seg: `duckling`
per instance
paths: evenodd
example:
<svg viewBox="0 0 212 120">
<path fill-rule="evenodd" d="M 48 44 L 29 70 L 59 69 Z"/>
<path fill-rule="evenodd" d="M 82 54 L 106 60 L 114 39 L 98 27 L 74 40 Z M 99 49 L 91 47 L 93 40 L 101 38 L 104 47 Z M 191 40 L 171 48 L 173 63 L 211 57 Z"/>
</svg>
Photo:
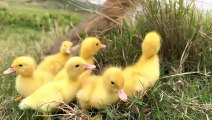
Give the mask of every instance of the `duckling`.
<svg viewBox="0 0 212 120">
<path fill-rule="evenodd" d="M 127 101 L 127 96 L 124 90 L 124 79 L 123 74 L 121 69 L 116 67 L 110 67 L 100 76 L 90 76 L 87 78 L 83 80 L 86 81 L 90 81 L 86 83 L 88 84 L 83 84 L 81 87 L 80 91 L 77 94 L 77 99 L 82 109 L 88 110 L 89 109 L 93 108 L 100 109 L 104 107 L 102 106 L 110 105 L 115 103 L 120 99 L 123 101 Z"/>
<path fill-rule="evenodd" d="M 94 55 L 95 55 L 101 50 L 99 49 L 106 48 L 106 45 L 102 44 L 98 38 L 94 37 L 87 37 L 89 38 L 84 38 L 86 39 L 82 42 L 80 52 L 80 57 L 81 57 L 90 64 L 94 64 Z"/>
<path fill-rule="evenodd" d="M 86 61 L 79 57 L 73 57 L 69 59 L 65 65 L 65 68 L 68 75 L 68 78 L 63 80 L 57 81 L 53 81 L 46 84 L 41 87 L 32 94 L 24 99 L 22 101 L 19 105 L 20 109 L 24 110 L 25 109 L 29 109 L 29 108 L 40 111 L 46 114 L 48 114 L 48 112 L 52 112 L 63 102 L 68 104 L 70 102 L 74 99 L 79 88 L 81 82 L 78 78 L 83 72 L 87 70 L 94 69 L 95 67 L 95 65 L 87 64 Z"/>
<path fill-rule="evenodd" d="M 53 76 L 50 74 L 44 71 L 41 71 L 35 70 L 36 66 L 36 62 L 35 61 L 32 57 L 25 56 L 21 56 L 15 59 L 14 59 L 10 67 L 6 70 L 5 70 L 3 74 L 8 74 L 16 72 L 18 74 L 19 74 L 16 78 L 16 80 L 15 87 L 17 91 L 22 97 L 26 97 L 33 93 L 34 91 L 44 84 L 52 80 Z"/>
<path fill-rule="evenodd" d="M 42 61 L 41 62 L 38 66 L 37 69 L 40 70 L 46 71 L 50 73 L 54 76 L 62 69 L 67 61 L 70 57 L 71 52 L 73 44 L 72 42 L 68 41 L 64 41 L 61 46 L 60 51 L 59 53 L 52 55 L 51 55 L 47 57 Z"/>
<path fill-rule="evenodd" d="M 149 32 L 145 37 L 142 44 L 142 54 L 139 60 L 133 65 L 125 68 L 123 72 L 124 72 L 125 85 L 124 88 L 126 92 L 129 97 L 133 97 L 135 92 L 143 92 L 154 85 L 155 83 L 159 78 L 160 73 L 159 64 L 159 59 L 157 53 L 159 52 L 160 48 L 160 38 L 159 34 L 153 31 L 154 32 Z"/>
<path fill-rule="evenodd" d="M 87 63 L 92 64 L 94 64 L 94 55 L 98 53 L 100 50 L 101 49 L 106 48 L 106 45 L 102 44 L 98 38 L 94 37 L 87 37 L 89 38 L 85 38 L 82 43 L 81 46 L 80 53 L 80 57 L 84 59 Z M 66 69 L 62 69 L 55 77 L 54 80 L 60 80 L 66 78 L 67 78 L 67 74 L 65 70 Z M 81 76 L 81 77 L 85 76 L 84 77 L 91 74 L 92 70 L 91 70 L 84 72 Z"/>
</svg>

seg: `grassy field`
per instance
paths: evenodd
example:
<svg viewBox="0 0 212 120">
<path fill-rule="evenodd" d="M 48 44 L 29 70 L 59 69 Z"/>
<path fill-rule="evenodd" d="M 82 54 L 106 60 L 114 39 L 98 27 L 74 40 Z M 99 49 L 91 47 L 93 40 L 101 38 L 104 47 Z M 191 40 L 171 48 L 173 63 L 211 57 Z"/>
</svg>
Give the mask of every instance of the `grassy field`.
<svg viewBox="0 0 212 120">
<path fill-rule="evenodd" d="M 1 1 L 0 6 L 0 19 L 1 17 L 0 26 L 0 48 L 1 52 L 0 63 L 0 95 L 0 119 L 8 120 L 15 119 L 37 119 L 41 118 L 32 116 L 34 112 L 29 113 L 27 112 L 20 111 L 17 106 L 19 102 L 14 100 L 17 95 L 16 91 L 14 87 L 15 79 L 15 75 L 11 75 L 5 76 L 2 75 L 3 71 L 9 67 L 13 59 L 18 56 L 23 55 L 29 55 L 35 57 L 38 61 L 44 57 L 44 53 L 49 50 L 51 46 L 54 41 L 54 36 L 59 33 L 52 32 L 53 28 L 58 30 L 61 35 L 66 30 L 68 26 L 74 25 L 84 19 L 86 15 L 66 10 L 57 9 L 53 8 L 49 9 L 42 7 L 42 3 L 40 3 L 40 6 L 29 3 L 27 3 L 20 1 Z"/>
<path fill-rule="evenodd" d="M 156 119 L 163 120 L 170 119 L 174 120 L 183 119 L 189 119 L 212 120 L 212 81 L 211 77 L 212 65 L 212 19 L 211 14 L 202 14 L 201 11 L 197 11 L 191 2 L 187 7 L 183 7 L 183 1 L 179 2 L 174 1 L 169 4 L 165 4 L 152 0 L 142 4 L 144 9 L 137 15 L 136 20 L 133 26 L 124 25 L 111 32 L 109 35 L 100 37 L 107 46 L 107 50 L 103 51 L 97 56 L 98 64 L 100 68 L 107 66 L 108 64 L 125 66 L 130 64 L 138 58 L 140 54 L 140 44 L 147 31 L 156 30 L 162 35 L 162 47 L 160 52 L 161 68 L 161 78 L 153 88 L 142 98 L 131 99 L 126 104 L 120 103 L 117 105 L 110 106 L 99 112 L 104 118 L 109 120 L 114 119 L 121 120 L 126 119 L 130 120 L 135 119 Z M 31 55 L 38 61 L 44 57 L 44 53 L 50 49 L 54 41 L 55 31 L 61 31 L 56 34 L 66 32 L 67 26 L 76 24 L 80 21 L 84 19 L 86 15 L 79 15 L 79 13 L 67 11 L 60 8 L 54 7 L 54 4 L 49 8 L 40 3 L 26 3 L 22 1 L 15 1 L 9 0 L 7 1 L 1 1 L 0 6 L 0 57 L 0 119 L 7 120 L 15 119 L 26 120 L 31 120 L 42 119 L 42 117 L 38 117 L 38 113 L 34 111 L 22 111 L 18 109 L 18 101 L 14 101 L 17 93 L 14 87 L 15 81 L 15 75 L 2 75 L 3 71 L 8 68 L 15 57 L 22 55 Z M 79 114 L 73 117 L 80 117 Z"/>
</svg>

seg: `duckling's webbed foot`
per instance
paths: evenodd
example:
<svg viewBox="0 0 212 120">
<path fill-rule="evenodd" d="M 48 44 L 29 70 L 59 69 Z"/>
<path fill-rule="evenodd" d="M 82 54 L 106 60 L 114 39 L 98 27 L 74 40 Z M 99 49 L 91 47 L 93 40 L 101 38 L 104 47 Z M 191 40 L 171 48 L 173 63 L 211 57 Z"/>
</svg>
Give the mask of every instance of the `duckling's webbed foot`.
<svg viewBox="0 0 212 120">
<path fill-rule="evenodd" d="M 16 101 L 20 101 L 21 102 L 24 98 L 24 97 L 20 95 L 16 97 L 15 100 Z"/>
</svg>

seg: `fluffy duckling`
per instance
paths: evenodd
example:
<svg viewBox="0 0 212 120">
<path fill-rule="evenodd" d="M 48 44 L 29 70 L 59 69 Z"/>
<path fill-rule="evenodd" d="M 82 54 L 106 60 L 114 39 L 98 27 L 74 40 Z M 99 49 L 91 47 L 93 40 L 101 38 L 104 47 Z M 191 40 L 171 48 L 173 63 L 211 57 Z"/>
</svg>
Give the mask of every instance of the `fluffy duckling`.
<svg viewBox="0 0 212 120">
<path fill-rule="evenodd" d="M 69 41 L 64 41 L 61 46 L 60 51 L 59 53 L 52 55 L 51 55 L 47 57 L 38 65 L 37 69 L 40 70 L 46 71 L 50 73 L 55 76 L 64 66 L 67 61 L 70 57 L 71 50 L 73 45 L 73 43 Z"/>
<path fill-rule="evenodd" d="M 77 99 L 79 103 L 82 108 L 87 110 L 93 108 L 100 109 L 104 107 L 102 106 L 110 105 L 117 102 L 120 98 L 123 101 L 127 101 L 127 96 L 123 88 L 124 88 L 124 79 L 123 74 L 121 69 L 116 67 L 110 67 L 104 72 L 102 76 L 90 76 L 87 78 L 83 80 L 86 81 L 90 81 L 86 83 L 88 84 L 83 84 L 82 88 L 80 90 L 77 94 Z"/>
<path fill-rule="evenodd" d="M 11 65 L 3 74 L 8 74 L 16 72 L 18 74 L 19 74 L 16 78 L 16 82 L 15 87 L 17 91 L 22 97 L 26 97 L 33 93 L 34 91 L 44 84 L 52 80 L 53 76 L 50 74 L 44 71 L 41 71 L 35 70 L 36 66 L 36 63 L 34 59 L 30 57 L 26 56 L 21 56 L 15 59 L 14 59 Z"/>
<path fill-rule="evenodd" d="M 133 65 L 124 69 L 124 74 L 125 84 L 124 88 L 128 96 L 132 97 L 133 96 L 135 92 L 143 92 L 150 87 L 152 87 L 159 78 L 160 73 L 159 68 L 159 59 L 157 53 L 159 52 L 160 46 L 160 35 L 155 32 L 149 32 L 145 37 L 142 44 L 142 55 L 138 61 Z"/>
<path fill-rule="evenodd" d="M 94 37 L 89 37 L 87 38 L 82 42 L 80 52 L 80 57 L 81 57 L 90 64 L 94 64 L 94 55 L 95 55 L 101 50 L 99 49 L 106 48 L 106 45 L 102 44 L 98 38 Z"/>
<path fill-rule="evenodd" d="M 84 39 L 81 45 L 80 52 L 80 57 L 84 59 L 87 63 L 92 64 L 94 64 L 94 55 L 98 53 L 100 50 L 101 49 L 106 48 L 106 45 L 102 44 L 98 38 L 94 37 L 87 37 L 89 38 L 85 38 L 85 41 Z M 54 80 L 61 80 L 65 78 L 67 78 L 67 74 L 65 70 L 66 69 L 63 69 L 55 76 Z M 84 72 L 81 76 L 81 77 L 85 76 L 84 77 L 91 74 L 92 70 L 91 70 Z"/>
<path fill-rule="evenodd" d="M 20 109 L 27 109 L 29 108 L 40 111 L 46 114 L 49 112 L 51 112 L 61 104 L 61 102 L 69 103 L 70 102 L 74 99 L 79 88 L 81 82 L 78 78 L 84 71 L 95 68 L 95 65 L 87 64 L 86 61 L 79 57 L 73 57 L 69 59 L 65 65 L 65 68 L 67 73 L 69 77 L 66 79 L 58 81 L 53 81 L 46 84 L 41 87 L 32 94 L 26 98 L 22 100 L 22 101 L 19 105 Z"/>
</svg>

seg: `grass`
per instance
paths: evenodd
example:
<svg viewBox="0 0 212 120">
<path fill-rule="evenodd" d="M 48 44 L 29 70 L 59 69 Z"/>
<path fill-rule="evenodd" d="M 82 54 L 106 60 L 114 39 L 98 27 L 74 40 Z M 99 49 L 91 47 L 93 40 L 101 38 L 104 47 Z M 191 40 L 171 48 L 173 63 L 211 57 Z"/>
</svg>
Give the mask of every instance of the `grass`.
<svg viewBox="0 0 212 120">
<path fill-rule="evenodd" d="M 4 76 L 2 75 L 3 71 L 9 67 L 13 59 L 18 56 L 23 55 L 27 55 L 35 57 L 38 60 L 43 57 L 44 53 L 48 48 L 49 50 L 49 45 L 52 41 L 49 39 L 45 39 L 45 34 L 36 30 L 32 29 L 22 28 L 17 28 L 9 26 L 4 26 L 4 28 L 1 32 L 2 34 L 0 42 L 0 46 L 1 54 L 0 63 L 1 67 L 0 69 L 1 73 L 0 75 L 1 79 L 0 84 L 1 97 L 0 98 L 1 104 L 3 104 L 3 106 L 1 106 L 0 111 L 4 111 L 1 115 L 2 119 L 19 119 L 22 113 L 22 111 L 18 110 L 18 101 L 15 101 L 15 98 L 18 94 L 16 92 L 14 87 L 15 83 L 15 75 L 8 76 Z M 29 115 L 29 119 L 34 112 L 31 112 L 32 114 L 26 113 L 25 114 L 25 119 L 27 115 L 28 114 Z M 48 40 L 49 42 L 45 41 Z"/>
<path fill-rule="evenodd" d="M 162 47 L 160 52 L 161 66 L 161 78 L 152 89 L 148 91 L 142 98 L 138 97 L 130 100 L 126 104 L 120 103 L 116 105 L 108 106 L 104 110 L 98 111 L 104 118 L 109 120 L 114 119 L 120 120 L 125 119 L 157 119 L 161 120 L 168 119 L 191 119 L 210 120 L 212 117 L 212 81 L 210 74 L 212 66 L 211 62 L 212 56 L 211 52 L 212 40 L 212 22 L 211 13 L 203 14 L 195 9 L 195 6 L 192 6 L 194 1 L 191 1 L 190 6 L 184 7 L 183 0 L 179 2 L 175 1 L 170 1 L 170 4 L 165 4 L 156 0 L 151 0 L 142 2 L 143 10 L 138 13 L 135 24 L 131 26 L 125 24 L 109 33 L 107 36 L 101 36 L 101 40 L 109 47 L 96 56 L 98 67 L 103 68 L 110 64 L 125 66 L 133 63 L 141 55 L 140 45 L 146 33 L 152 30 L 156 30 L 162 35 Z M 15 57 L 22 55 L 30 55 L 34 57 L 39 61 L 43 57 L 45 52 L 49 50 L 53 42 L 52 37 L 55 33 L 51 33 L 52 27 L 48 25 L 49 29 L 45 29 L 42 27 L 38 27 L 25 25 L 21 26 L 19 22 L 11 22 L 14 24 L 4 24 L 0 22 L 0 49 L 1 53 L 0 62 L 0 115 L 0 119 L 27 119 L 25 120 L 43 119 L 35 115 L 40 114 L 34 111 L 22 111 L 18 109 L 18 101 L 13 100 L 17 94 L 14 88 L 15 80 L 15 75 L 11 75 L 3 76 L 2 73 L 10 64 Z M 19 10 L 17 17 L 22 16 L 33 16 L 35 13 L 38 17 L 42 18 L 44 11 L 54 15 L 63 14 L 59 9 L 54 10 L 43 8 L 37 8 L 28 4 L 20 7 L 20 2 L 8 6 L 5 12 L 9 12 L 15 16 L 16 10 Z M 69 112 L 79 111 L 74 116 L 68 116 L 72 118 L 85 116 L 80 109 L 74 109 L 66 106 Z M 78 20 L 79 15 L 65 10 L 65 14 L 73 14 L 77 15 L 72 18 Z M 63 21 L 62 22 L 62 29 L 69 25 L 71 25 Z M 59 28 L 52 31 L 59 31 Z M 44 25 L 49 24 L 44 22 Z"/>
<path fill-rule="evenodd" d="M 44 57 L 44 53 L 49 50 L 54 40 L 49 36 L 53 36 L 51 31 L 58 19 L 50 18 L 46 20 L 55 20 L 55 22 L 49 23 L 49 21 L 44 21 L 42 26 L 37 27 L 37 23 L 31 18 L 36 15 L 41 18 L 47 14 L 54 16 L 61 16 L 66 15 L 68 18 L 64 18 L 65 20 L 61 20 L 61 23 L 56 23 L 56 25 L 63 24 L 58 29 L 64 29 L 69 26 L 72 21 L 73 25 L 82 20 L 84 16 L 74 12 L 64 11 L 57 9 L 53 11 L 45 8 L 38 8 L 33 6 L 27 5 L 20 5 L 20 0 L 19 3 L 10 4 L 6 7 L 0 7 L 1 18 L 0 27 L 0 48 L 1 52 L 0 63 L 0 80 L 0 105 L 1 103 L 0 112 L 0 119 L 10 119 L 8 120 L 15 119 L 41 119 L 41 117 L 34 117 L 35 111 L 27 112 L 23 112 L 18 109 L 18 101 L 15 101 L 15 97 L 18 95 L 14 87 L 15 83 L 15 75 L 3 76 L 3 71 L 9 67 L 13 59 L 18 56 L 22 55 L 26 55 L 33 56 L 38 61 Z M 9 14 L 12 17 L 4 17 Z M 66 19 L 70 20 L 69 23 L 65 21 Z M 18 21 L 19 18 L 22 18 L 22 20 Z M 73 20 L 68 19 L 70 18 L 75 19 Z M 47 28 L 49 29 L 44 29 Z"/>
</svg>

